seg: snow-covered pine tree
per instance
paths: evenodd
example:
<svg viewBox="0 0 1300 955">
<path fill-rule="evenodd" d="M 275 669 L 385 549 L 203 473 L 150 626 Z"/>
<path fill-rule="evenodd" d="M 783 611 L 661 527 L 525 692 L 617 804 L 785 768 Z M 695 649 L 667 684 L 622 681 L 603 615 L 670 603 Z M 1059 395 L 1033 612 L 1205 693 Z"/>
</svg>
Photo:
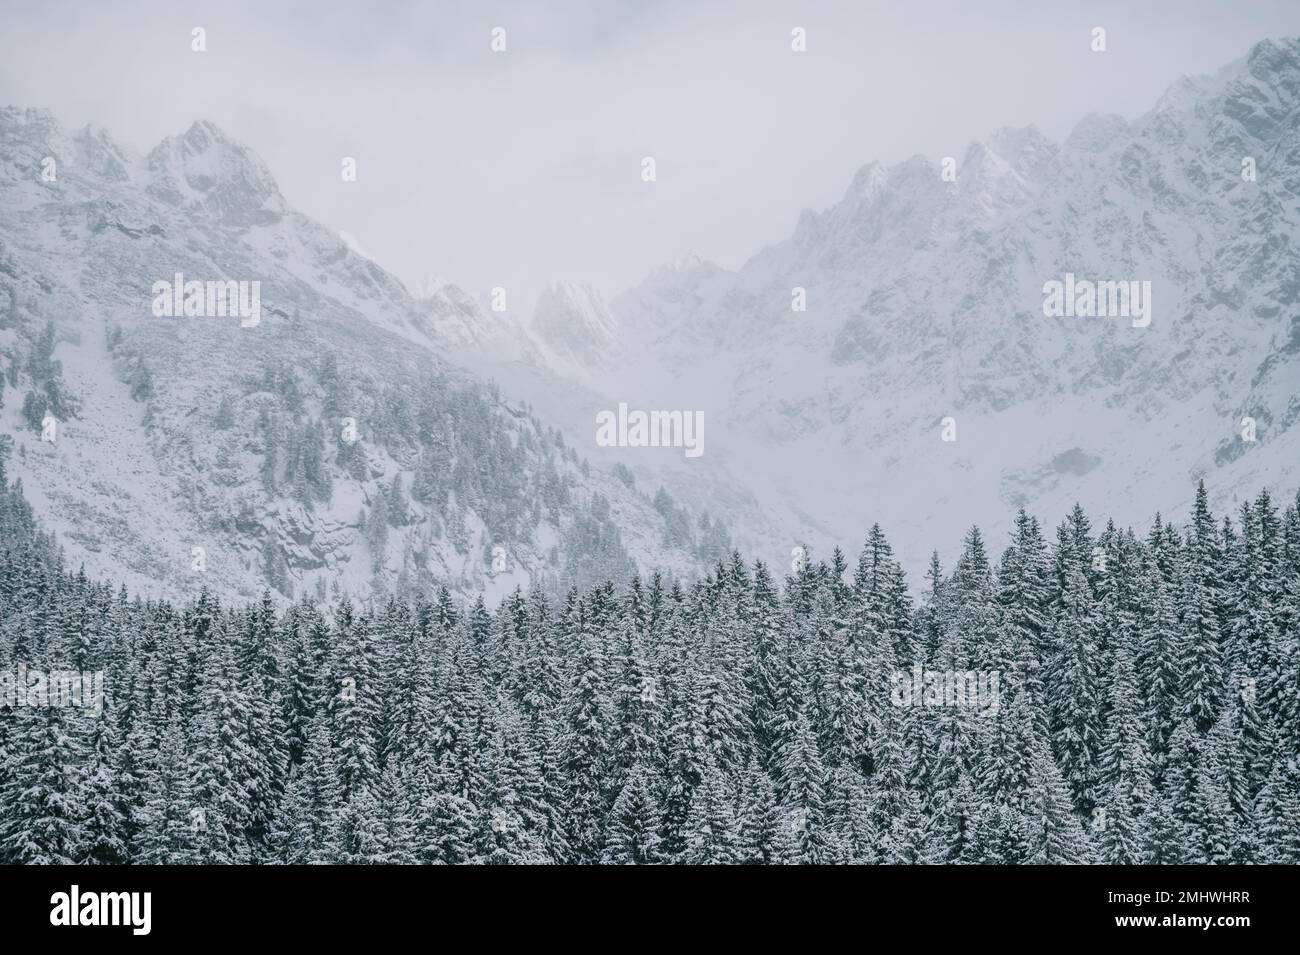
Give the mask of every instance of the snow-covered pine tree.
<svg viewBox="0 0 1300 955">
<path fill-rule="evenodd" d="M 66 715 L 59 706 L 18 709 L 11 718 L 12 731 L 0 810 L 0 839 L 6 859 L 12 863 L 68 865 L 82 861 L 79 850 L 85 843 L 84 822 L 86 811 L 81 799 L 84 793 L 80 778 L 84 749 L 69 726 Z"/>
<path fill-rule="evenodd" d="M 612 809 L 606 833 L 606 843 L 600 859 L 604 864 L 635 865 L 655 864 L 661 861 L 659 832 L 661 817 L 655 794 L 655 787 L 650 784 L 648 771 L 640 764 L 636 764 L 626 773 L 625 781 Z"/>
<path fill-rule="evenodd" d="M 607 796 L 607 789 L 612 760 L 609 728 L 610 706 L 606 659 L 599 622 L 589 618 L 586 606 L 579 605 L 576 621 L 577 633 L 569 638 L 576 651 L 574 668 L 563 702 L 563 720 L 560 740 L 561 766 L 566 786 L 564 810 L 565 830 L 573 862 L 597 862 L 605 843 L 604 823 L 606 812 L 616 796 Z"/>
<path fill-rule="evenodd" d="M 1077 566 L 1066 566 L 1066 577 L 1057 612 L 1050 628 L 1050 642 L 1057 650 L 1048 670 L 1048 691 L 1051 702 L 1051 721 L 1055 753 L 1075 804 L 1083 813 L 1090 813 L 1100 797 L 1097 789 L 1101 748 L 1101 658 L 1098 650 L 1097 633 L 1098 623 L 1089 584 Z"/>
<path fill-rule="evenodd" d="M 1206 734 L 1217 718 L 1224 701 L 1226 676 L 1224 668 L 1220 628 L 1222 561 L 1222 548 L 1217 527 L 1209 510 L 1205 486 L 1202 480 L 1198 485 L 1192 523 L 1188 530 L 1179 570 L 1181 636 L 1179 650 L 1182 684 L 1181 688 L 1182 716 L 1190 718 L 1199 733 Z"/>
</svg>

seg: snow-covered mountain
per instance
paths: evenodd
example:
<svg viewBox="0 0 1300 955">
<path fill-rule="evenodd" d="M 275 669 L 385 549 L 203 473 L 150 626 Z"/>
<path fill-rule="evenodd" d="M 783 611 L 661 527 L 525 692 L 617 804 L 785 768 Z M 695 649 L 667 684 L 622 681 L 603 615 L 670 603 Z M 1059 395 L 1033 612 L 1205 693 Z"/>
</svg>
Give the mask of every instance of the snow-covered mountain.
<svg viewBox="0 0 1300 955">
<path fill-rule="evenodd" d="M 453 361 L 500 386 L 502 392 L 530 407 L 544 421 L 556 428 L 576 447 L 645 488 L 672 488 L 672 505 L 658 497 L 660 510 L 681 506 L 700 515 L 695 533 L 703 552 L 714 555 L 717 549 L 704 542 L 723 538 L 746 553 L 759 553 L 769 560 L 773 541 L 802 540 L 810 534 L 829 532 L 809 517 L 767 491 L 763 473 L 744 474 L 734 469 L 735 459 L 714 452 L 688 459 L 680 448 L 601 446 L 594 441 L 596 416 L 612 412 L 630 393 L 616 383 L 626 361 L 636 361 L 635 354 L 624 354 L 620 326 L 599 292 L 590 286 L 556 280 L 548 284 L 539 295 L 528 323 L 498 322 L 496 328 L 510 328 L 509 333 L 482 335 L 464 341 L 450 352 Z M 691 255 L 668 267 L 671 272 L 703 264 Z M 685 410 L 660 403 L 642 404 L 640 410 Z M 716 536 L 702 525 L 720 523 L 727 531 Z M 708 448 L 714 439 L 708 432 Z"/>
<path fill-rule="evenodd" d="M 537 298 L 529 331 L 540 347 L 541 356 L 546 365 L 566 377 L 583 382 L 599 378 L 609 368 L 608 361 L 617 344 L 615 321 L 602 297 L 593 287 L 564 282 L 550 282 Z"/>
<path fill-rule="evenodd" d="M 621 576 L 636 564 L 687 574 L 702 565 L 698 542 L 674 534 L 682 514 L 654 506 L 655 487 L 642 488 L 565 442 L 558 431 L 445 357 L 453 350 L 512 337 L 513 329 L 449 282 L 435 282 L 412 293 L 347 239 L 289 208 L 264 162 L 210 123 L 200 122 L 140 157 L 98 129 L 68 133 L 45 111 L 4 108 L 0 120 L 0 432 L 14 442 L 8 472 L 21 479 L 45 526 L 56 532 L 71 564 L 144 594 L 171 595 L 205 584 L 219 593 L 251 595 L 267 580 L 284 595 L 333 587 L 365 593 L 372 584 L 449 585 L 496 594 L 533 580 L 549 586 Z M 225 283 L 261 303 L 256 317 L 216 314 L 212 288 L 199 285 L 190 316 L 162 316 L 192 283 Z"/>
<path fill-rule="evenodd" d="M 477 298 L 450 280 L 435 275 L 418 283 L 413 291 L 416 307 L 424 322 L 424 326 L 435 340 L 452 349 L 490 348 L 496 351 L 518 349 L 521 354 L 531 354 L 530 344 L 522 327 L 503 313 L 494 313 L 484 307 Z"/>
<path fill-rule="evenodd" d="M 759 494 L 768 513 L 795 513 L 814 548 L 851 544 L 869 521 L 880 520 L 914 572 L 924 563 L 927 547 L 978 521 L 999 540 L 1009 504 L 1055 515 L 1076 501 L 1136 523 L 1172 501 L 1190 501 L 1195 477 L 1204 475 L 1223 507 L 1242 489 L 1295 486 L 1300 454 L 1300 40 L 1265 41 L 1212 77 L 1180 80 L 1137 121 L 1090 115 L 1060 144 L 1033 129 L 1004 129 L 970 146 L 948 178 L 943 164 L 919 156 L 888 168 L 872 162 L 858 171 L 841 201 L 822 212 L 804 212 L 790 238 L 764 249 L 734 272 L 692 257 L 658 271 L 610 303 L 617 329 L 587 338 L 590 385 L 617 401 L 706 411 L 710 450 Z M 1126 317 L 1046 317 L 1045 282 L 1082 281 L 1150 281 L 1152 312 L 1147 328 Z M 1255 419 L 1255 442 L 1242 439 L 1245 417 Z M 785 554 L 791 541 L 775 539 L 767 551 Z"/>
<path fill-rule="evenodd" d="M 356 591 L 378 582 L 446 580 L 464 589 L 616 573 L 625 561 L 689 573 L 729 539 L 779 567 L 794 545 L 857 548 L 863 528 L 881 521 L 916 581 L 931 546 L 978 522 L 998 540 L 1011 504 L 1054 515 L 1074 503 L 1136 523 L 1190 495 L 1196 477 L 1205 476 L 1222 510 L 1239 489 L 1293 490 L 1300 460 L 1300 252 L 1300 41 L 1265 41 L 1212 77 L 1179 80 L 1144 117 L 1089 116 L 1060 144 L 1031 128 L 998 130 L 952 164 L 916 157 L 894 166 L 864 165 L 835 206 L 802 215 L 789 238 L 763 249 L 735 272 L 688 254 L 607 303 L 592 288 L 557 282 L 544 290 L 528 322 L 441 277 L 407 289 L 355 243 L 289 208 L 264 163 L 213 125 L 201 122 L 139 157 L 96 128 L 68 134 L 41 110 L 0 110 L 0 428 L 17 440 L 11 468 L 76 563 L 151 593 L 192 587 L 193 547 L 205 548 L 207 584 L 245 594 L 268 572 L 284 592 L 333 582 Z M 597 447 L 594 415 L 618 406 L 705 413 L 706 454 L 689 460 L 674 448 Z M 154 284 L 184 280 L 260 282 L 261 321 L 153 315 Z M 1045 282 L 1150 282 L 1151 321 L 1045 315 Z M 58 419 L 56 441 L 40 440 L 45 412 Z M 492 570 L 498 545 L 509 570 Z"/>
</svg>

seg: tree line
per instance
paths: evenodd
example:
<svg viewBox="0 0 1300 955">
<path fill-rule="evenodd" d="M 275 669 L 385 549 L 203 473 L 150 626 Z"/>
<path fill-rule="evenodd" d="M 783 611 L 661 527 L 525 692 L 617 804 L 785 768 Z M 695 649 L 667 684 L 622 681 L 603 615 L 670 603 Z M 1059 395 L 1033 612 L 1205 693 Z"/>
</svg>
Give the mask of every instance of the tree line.
<svg viewBox="0 0 1300 955">
<path fill-rule="evenodd" d="M 269 593 L 248 606 L 223 606 L 205 590 L 187 602 L 146 601 L 69 569 L 4 470 L 0 448 L 0 671 L 103 671 L 104 707 L 5 704 L 0 692 L 0 863 L 1300 863 L 1300 498 L 1280 511 L 1266 491 L 1221 521 L 1211 514 L 1203 484 L 1185 528 L 1155 519 L 1144 535 L 1093 522 L 1077 506 L 1049 536 L 1023 510 L 998 558 L 973 528 L 950 572 L 936 559 L 915 599 L 880 527 L 872 527 L 854 565 L 840 551 L 784 571 L 733 553 L 697 582 L 635 577 L 572 590 L 562 600 L 518 590 L 494 609 L 439 591 L 421 599 L 276 605 Z M 998 674 L 996 706 L 963 705 L 950 699 L 901 700 L 890 688 L 918 665 L 930 672 Z"/>
</svg>

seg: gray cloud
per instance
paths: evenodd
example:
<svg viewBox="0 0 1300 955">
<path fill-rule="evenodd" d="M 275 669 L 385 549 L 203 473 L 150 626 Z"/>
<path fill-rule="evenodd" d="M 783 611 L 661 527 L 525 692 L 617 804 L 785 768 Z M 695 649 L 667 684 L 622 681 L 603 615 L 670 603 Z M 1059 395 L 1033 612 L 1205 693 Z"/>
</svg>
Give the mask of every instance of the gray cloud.
<svg viewBox="0 0 1300 955">
<path fill-rule="evenodd" d="M 1166 2 L 1033 5 L 1014 3 L 617 3 L 291 4 L 269 11 L 266 4 L 58 3 L 9 8 L 0 40 L 0 103 L 51 107 L 68 126 L 95 121 L 141 151 L 200 117 L 215 121 L 263 155 L 291 203 L 354 238 L 409 284 L 435 272 L 475 289 L 506 284 L 523 303 L 551 276 L 591 283 L 610 294 L 689 249 L 729 267 L 789 232 L 802 208 L 829 204 L 841 195 L 856 168 L 868 160 L 897 161 L 911 154 L 955 155 L 996 127 L 1034 122 L 1057 139 L 1088 111 L 1137 115 L 1181 72 L 1214 70 L 1262 37 L 1300 34 L 1300 8 L 1292 2 Z M 1102 57 L 1088 52 L 1091 27 L 1107 27 L 1110 51 Z M 361 179 L 343 185 L 337 170 L 342 155 L 357 157 Z M 659 160 L 659 183 L 641 183 L 638 162 L 646 154 Z M 499 25 L 508 29 L 509 53 L 491 54 L 488 31 Z M 788 37 L 794 25 L 808 29 L 809 52 L 791 54 Z M 193 25 L 207 29 L 209 50 L 200 57 L 188 48 Z"/>
</svg>

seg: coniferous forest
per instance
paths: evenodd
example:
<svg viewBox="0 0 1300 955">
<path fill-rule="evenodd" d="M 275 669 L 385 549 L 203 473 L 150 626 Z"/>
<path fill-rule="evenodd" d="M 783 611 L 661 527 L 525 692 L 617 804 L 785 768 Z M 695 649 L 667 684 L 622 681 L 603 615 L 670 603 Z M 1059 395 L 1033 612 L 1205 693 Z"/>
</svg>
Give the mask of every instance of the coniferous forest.
<svg viewBox="0 0 1300 955">
<path fill-rule="evenodd" d="M 247 607 L 221 606 L 204 591 L 184 605 L 146 601 L 67 569 L 0 462 L 0 670 L 103 671 L 104 707 L 8 705 L 0 708 L 0 861 L 8 863 L 1300 863 L 1300 499 L 1280 504 L 1263 492 L 1232 515 L 1212 515 L 1203 485 L 1187 527 L 1155 519 L 1143 533 L 1100 523 L 1077 508 L 1052 531 L 1022 511 L 1011 539 L 996 545 L 971 528 L 950 570 L 936 560 L 915 600 L 879 526 L 871 528 L 856 559 L 837 552 L 793 570 L 735 556 L 690 586 L 656 578 L 612 581 L 559 599 L 518 591 L 494 611 L 438 593 L 417 602 L 276 606 L 269 595 Z M 897 691 L 921 666 L 925 672 L 997 674 L 996 703 Z"/>
</svg>

